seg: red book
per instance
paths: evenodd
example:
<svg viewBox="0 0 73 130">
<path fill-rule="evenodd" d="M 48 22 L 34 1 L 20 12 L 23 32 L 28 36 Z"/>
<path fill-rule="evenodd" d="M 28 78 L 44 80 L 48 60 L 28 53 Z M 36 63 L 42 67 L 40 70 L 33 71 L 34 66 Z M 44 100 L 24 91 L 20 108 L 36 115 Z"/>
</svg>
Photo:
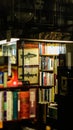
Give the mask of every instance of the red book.
<svg viewBox="0 0 73 130">
<path fill-rule="evenodd" d="M 29 91 L 21 91 L 20 94 L 20 118 L 23 119 L 28 119 L 29 117 Z"/>
<path fill-rule="evenodd" d="M 45 45 L 46 44 L 42 43 L 42 54 L 45 54 Z"/>
</svg>

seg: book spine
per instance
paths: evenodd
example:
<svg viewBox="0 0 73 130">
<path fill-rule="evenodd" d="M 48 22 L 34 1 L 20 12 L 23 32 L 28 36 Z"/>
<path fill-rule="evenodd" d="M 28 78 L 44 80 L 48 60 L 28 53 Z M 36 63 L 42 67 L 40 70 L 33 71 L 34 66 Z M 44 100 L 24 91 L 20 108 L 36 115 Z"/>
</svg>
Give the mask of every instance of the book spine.
<svg viewBox="0 0 73 130">
<path fill-rule="evenodd" d="M 13 95 L 11 91 L 7 91 L 7 115 L 6 120 L 12 120 L 13 118 Z"/>
<path fill-rule="evenodd" d="M 29 117 L 29 91 L 21 91 L 20 94 L 20 118 L 23 119 L 28 119 Z"/>
<path fill-rule="evenodd" d="M 0 84 L 0 88 L 3 88 L 3 79 L 4 75 L 3 77 L 4 73 L 5 72 L 1 72 L 3 70 L 0 70 Z"/>
<path fill-rule="evenodd" d="M 18 93 L 19 92 L 15 91 L 13 93 L 13 119 L 18 119 Z"/>
<path fill-rule="evenodd" d="M 18 119 L 20 119 L 20 92 L 18 92 Z"/>
<path fill-rule="evenodd" d="M 2 120 L 6 120 L 7 114 L 7 91 L 4 91 L 4 96 L 3 94 L 4 98 L 4 104 L 3 117 L 4 119 Z"/>
<path fill-rule="evenodd" d="M 4 120 L 3 119 L 3 91 L 0 91 L 0 121 Z"/>
<path fill-rule="evenodd" d="M 6 72 L 4 72 L 4 78 L 3 76 L 4 82 L 4 88 L 7 87 L 7 83 L 8 73 Z"/>
</svg>

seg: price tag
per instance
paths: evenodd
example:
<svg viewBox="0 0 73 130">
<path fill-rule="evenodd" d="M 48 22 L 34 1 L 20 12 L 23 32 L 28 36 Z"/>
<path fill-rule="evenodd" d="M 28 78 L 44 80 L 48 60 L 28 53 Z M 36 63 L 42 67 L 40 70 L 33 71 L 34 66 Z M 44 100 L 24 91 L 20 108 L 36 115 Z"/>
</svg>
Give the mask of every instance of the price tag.
<svg viewBox="0 0 73 130">
<path fill-rule="evenodd" d="M 0 121 L 0 128 L 3 128 L 3 121 Z"/>
</svg>

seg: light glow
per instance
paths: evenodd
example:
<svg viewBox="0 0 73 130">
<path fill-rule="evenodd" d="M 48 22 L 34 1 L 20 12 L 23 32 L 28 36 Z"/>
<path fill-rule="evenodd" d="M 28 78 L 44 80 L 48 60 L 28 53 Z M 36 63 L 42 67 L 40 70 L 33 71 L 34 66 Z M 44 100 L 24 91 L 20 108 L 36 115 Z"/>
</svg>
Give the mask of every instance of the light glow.
<svg viewBox="0 0 73 130">
<path fill-rule="evenodd" d="M 0 43 L 0 45 L 7 44 L 7 45 L 16 44 L 16 40 L 17 41 L 20 39 L 18 38 L 11 38 L 9 42 L 7 42 L 6 38 L 5 40 L 1 40 Z"/>
</svg>

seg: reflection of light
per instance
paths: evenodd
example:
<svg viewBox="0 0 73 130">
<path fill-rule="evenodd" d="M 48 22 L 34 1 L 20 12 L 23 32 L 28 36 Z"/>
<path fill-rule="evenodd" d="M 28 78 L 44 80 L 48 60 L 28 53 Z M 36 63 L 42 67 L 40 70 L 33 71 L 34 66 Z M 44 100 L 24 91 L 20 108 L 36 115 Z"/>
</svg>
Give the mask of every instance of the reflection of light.
<svg viewBox="0 0 73 130">
<path fill-rule="evenodd" d="M 0 45 L 5 44 L 6 44 L 6 40 L 1 40 L 0 43 Z"/>
<path fill-rule="evenodd" d="M 5 40 L 1 40 L 0 43 L 0 45 L 7 44 L 7 45 L 16 44 L 16 40 L 17 41 L 20 39 L 18 38 L 11 38 L 9 42 L 7 42 L 6 38 Z"/>
<path fill-rule="evenodd" d="M 13 83 L 15 86 L 17 84 L 15 80 Z"/>
</svg>

